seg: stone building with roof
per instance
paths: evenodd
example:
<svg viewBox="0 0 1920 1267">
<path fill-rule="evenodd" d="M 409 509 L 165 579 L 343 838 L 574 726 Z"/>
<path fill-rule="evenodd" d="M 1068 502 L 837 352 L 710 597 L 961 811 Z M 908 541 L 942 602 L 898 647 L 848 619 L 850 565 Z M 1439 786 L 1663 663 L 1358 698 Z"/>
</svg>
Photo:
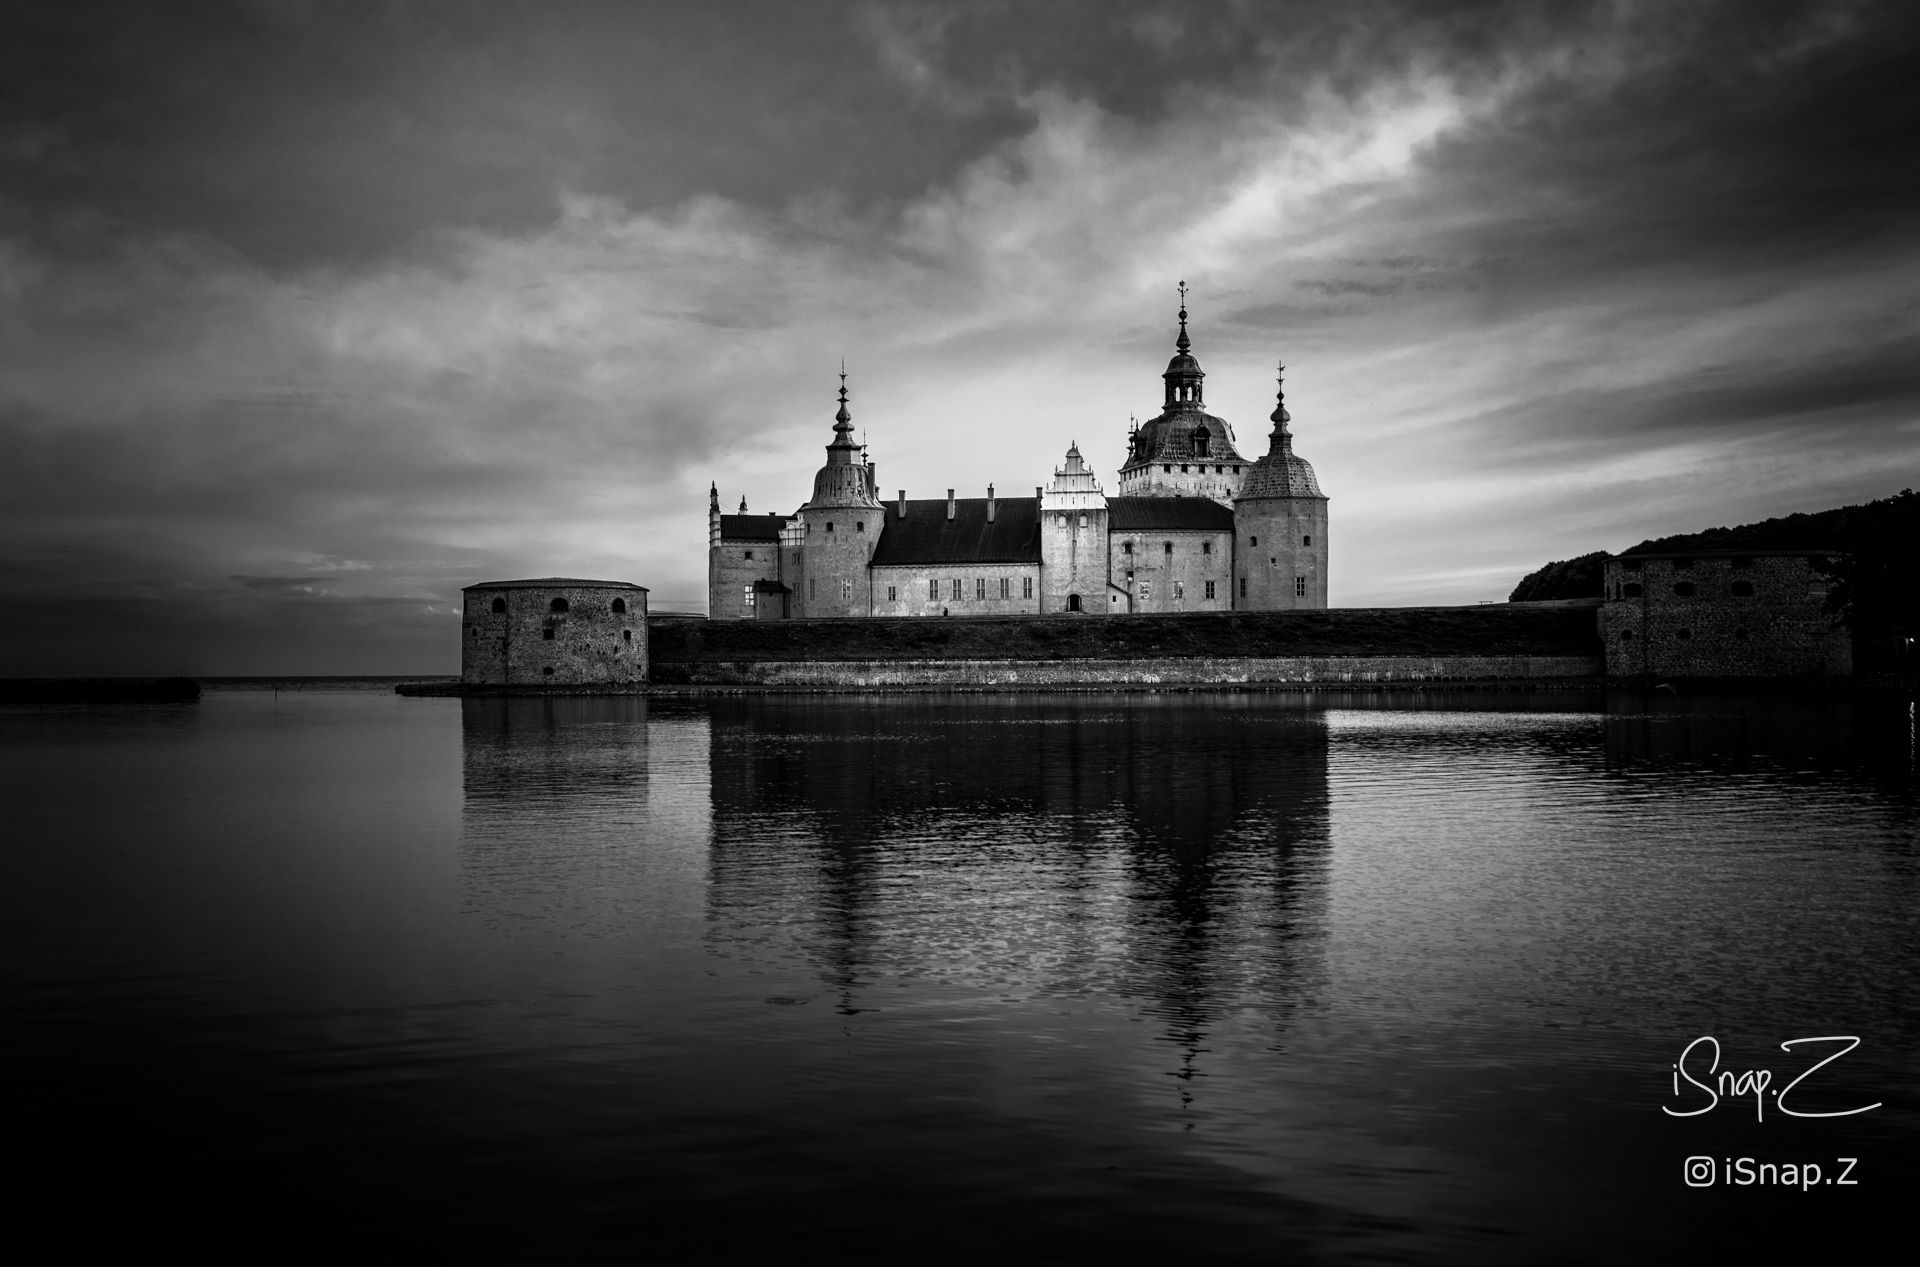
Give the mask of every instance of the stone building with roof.
<svg viewBox="0 0 1920 1267">
<path fill-rule="evenodd" d="M 1251 461 L 1240 453 L 1229 422 L 1205 411 L 1204 372 L 1192 351 L 1183 283 L 1176 352 L 1164 373 L 1163 411 L 1131 431 L 1115 494 L 1106 493 L 1075 444 L 1033 497 L 998 497 L 990 484 L 984 498 L 907 499 L 880 501 L 875 467 L 853 438 L 844 370 L 827 462 L 815 475 L 813 496 L 793 514 L 750 515 L 744 496 L 737 514 L 721 514 L 717 484 L 710 490 L 708 611 L 712 619 L 1160 613 L 1195 611 L 1323 609 L 1327 606 L 1328 503 L 1309 464 L 1294 452 L 1281 380 L 1266 455 Z"/>
</svg>

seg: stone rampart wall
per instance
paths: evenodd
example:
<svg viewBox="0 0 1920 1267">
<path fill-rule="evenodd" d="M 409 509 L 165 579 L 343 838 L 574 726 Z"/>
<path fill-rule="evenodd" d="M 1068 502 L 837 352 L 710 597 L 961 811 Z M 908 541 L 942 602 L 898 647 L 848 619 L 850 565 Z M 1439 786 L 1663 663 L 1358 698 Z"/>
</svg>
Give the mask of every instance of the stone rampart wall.
<svg viewBox="0 0 1920 1267">
<path fill-rule="evenodd" d="M 987 687 L 1021 689 L 1114 685 L 1135 686 L 1247 685 L 1305 683 L 1356 683 L 1597 677 L 1605 667 L 1600 656 L 1348 656 L 1155 658 L 1093 661 L 927 660 L 677 662 L 655 664 L 654 682 L 663 685 L 749 686 L 807 688 Z"/>
</svg>

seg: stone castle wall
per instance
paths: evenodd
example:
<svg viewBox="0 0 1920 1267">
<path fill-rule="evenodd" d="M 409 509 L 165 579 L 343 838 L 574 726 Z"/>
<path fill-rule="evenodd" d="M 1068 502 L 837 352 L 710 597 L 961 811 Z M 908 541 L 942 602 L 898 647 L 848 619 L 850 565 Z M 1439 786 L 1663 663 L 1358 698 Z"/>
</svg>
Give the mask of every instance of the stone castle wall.
<svg viewBox="0 0 1920 1267">
<path fill-rule="evenodd" d="M 1599 616 L 1608 674 L 1616 676 L 1831 676 L 1851 673 L 1851 643 L 1848 631 L 1822 609 L 1831 585 L 1820 556 L 1801 554 L 1717 554 L 1628 556 L 1608 560 L 1603 573 L 1605 600 Z"/>
<path fill-rule="evenodd" d="M 977 688 L 1042 689 L 1104 686 L 1246 686 L 1586 678 L 1600 675 L 1603 663 L 1598 655 L 1467 656 L 1344 656 L 1160 658 L 1121 660 L 1014 661 L 1010 660 L 719 661 L 662 663 L 656 681 L 666 685 L 744 686 L 801 689 Z"/>
<path fill-rule="evenodd" d="M 880 617 L 977 616 L 1031 615 L 1040 613 L 1039 565 L 1028 563 L 977 563 L 973 564 L 873 566 L 873 614 Z"/>
<path fill-rule="evenodd" d="M 1235 520 L 1238 550 L 1236 584 L 1245 581 L 1244 597 L 1236 589 L 1235 606 L 1246 610 L 1275 611 L 1306 609 L 1324 610 L 1328 604 L 1328 502 L 1320 498 L 1256 498 L 1235 505 Z"/>
<path fill-rule="evenodd" d="M 517 582 L 470 587 L 464 593 L 461 683 L 476 686 L 539 686 L 640 685 L 650 677 L 646 589 L 623 583 Z"/>
<path fill-rule="evenodd" d="M 1125 588 L 1127 606 L 1114 605 L 1114 611 L 1149 614 L 1232 610 L 1235 605 L 1231 590 L 1233 538 L 1231 533 L 1184 530 L 1142 530 L 1114 533 L 1110 545 L 1109 565 L 1114 583 Z"/>
</svg>

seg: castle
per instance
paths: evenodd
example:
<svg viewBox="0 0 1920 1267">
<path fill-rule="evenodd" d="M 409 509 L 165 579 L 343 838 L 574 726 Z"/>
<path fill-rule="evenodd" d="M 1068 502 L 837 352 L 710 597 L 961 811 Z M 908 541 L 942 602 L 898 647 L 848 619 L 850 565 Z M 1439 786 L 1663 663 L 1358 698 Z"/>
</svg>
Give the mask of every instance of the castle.
<svg viewBox="0 0 1920 1267">
<path fill-rule="evenodd" d="M 1132 430 L 1116 496 L 1105 493 L 1075 445 L 1034 497 L 957 498 L 880 500 L 874 465 L 854 438 L 843 371 L 832 441 L 808 501 L 791 515 L 763 514 L 721 514 L 717 484 L 710 489 L 708 607 L 711 619 L 1166 613 L 1199 611 L 1323 609 L 1327 606 L 1328 504 L 1308 463 L 1294 453 L 1281 379 L 1267 454 L 1251 462 L 1238 451 L 1230 424 L 1205 410 L 1202 369 L 1191 349 L 1183 282 L 1176 351 L 1165 372 L 1162 413 Z"/>
</svg>

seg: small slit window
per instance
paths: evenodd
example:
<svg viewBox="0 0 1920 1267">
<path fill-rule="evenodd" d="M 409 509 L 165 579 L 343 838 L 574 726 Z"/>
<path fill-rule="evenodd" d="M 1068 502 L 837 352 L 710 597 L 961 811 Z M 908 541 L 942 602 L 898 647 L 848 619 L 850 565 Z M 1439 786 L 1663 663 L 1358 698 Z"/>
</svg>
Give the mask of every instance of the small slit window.
<svg viewBox="0 0 1920 1267">
<path fill-rule="evenodd" d="M 748 561 L 753 560 L 755 556 L 753 550 L 749 549 L 744 551 L 744 559 Z"/>
<path fill-rule="evenodd" d="M 622 631 L 623 638 L 622 639 L 624 643 L 630 644 L 632 641 L 632 632 L 630 629 Z"/>
<path fill-rule="evenodd" d="M 542 629 L 542 634 L 543 640 L 555 640 L 556 635 L 554 629 L 550 626 Z"/>
<path fill-rule="evenodd" d="M 1303 536 L 1302 544 L 1306 547 L 1311 547 L 1313 543 L 1312 535 L 1308 534 Z"/>
<path fill-rule="evenodd" d="M 834 523 L 831 521 L 826 521 L 825 530 L 828 533 L 834 533 Z"/>
<path fill-rule="evenodd" d="M 1164 543 L 1164 555 L 1171 556 L 1173 552 L 1173 543 L 1169 541 Z"/>
<path fill-rule="evenodd" d="M 553 676 L 555 669 L 551 666 L 544 666 L 541 673 L 545 676 Z"/>
</svg>

